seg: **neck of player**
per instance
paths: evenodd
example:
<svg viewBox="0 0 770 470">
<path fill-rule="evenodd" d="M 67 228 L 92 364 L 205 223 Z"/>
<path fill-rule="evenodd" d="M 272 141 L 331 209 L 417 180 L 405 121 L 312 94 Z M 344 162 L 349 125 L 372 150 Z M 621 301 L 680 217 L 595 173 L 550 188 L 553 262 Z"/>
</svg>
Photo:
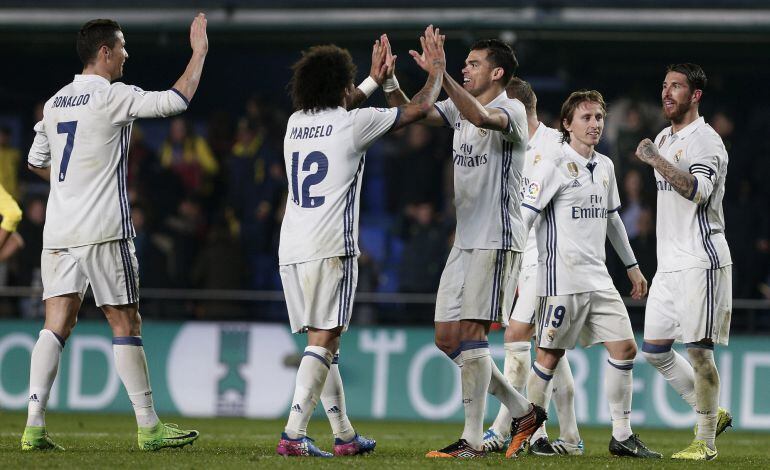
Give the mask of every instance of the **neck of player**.
<svg viewBox="0 0 770 470">
<path fill-rule="evenodd" d="M 671 120 L 672 128 L 672 132 L 676 133 L 698 119 L 700 118 L 697 106 L 692 106 L 688 111 L 681 115 Z"/>
<path fill-rule="evenodd" d="M 584 143 L 573 137 L 572 137 L 569 144 L 575 151 L 586 159 L 590 159 L 594 152 L 594 145 L 588 145 Z"/>
<path fill-rule="evenodd" d="M 532 139 L 540 124 L 537 114 L 527 114 L 528 131 L 529 139 Z"/>
<path fill-rule="evenodd" d="M 100 67 L 98 63 L 96 64 L 90 64 L 85 67 L 82 72 L 82 75 L 98 75 L 102 77 L 111 82 L 113 79 L 110 73 L 105 70 L 104 71 L 104 67 Z"/>
<path fill-rule="evenodd" d="M 490 86 L 482 93 L 475 97 L 478 102 L 483 106 L 486 106 L 501 94 L 503 90 L 503 88 L 495 82 Z"/>
</svg>

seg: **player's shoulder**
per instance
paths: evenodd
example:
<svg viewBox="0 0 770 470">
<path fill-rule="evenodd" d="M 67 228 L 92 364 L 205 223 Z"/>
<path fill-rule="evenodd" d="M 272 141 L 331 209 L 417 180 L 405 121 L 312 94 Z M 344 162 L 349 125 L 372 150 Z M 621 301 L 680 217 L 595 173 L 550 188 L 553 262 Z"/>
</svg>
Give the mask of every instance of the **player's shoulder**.
<svg viewBox="0 0 770 470">
<path fill-rule="evenodd" d="M 714 154 L 721 156 L 726 155 L 726 149 L 723 141 L 720 135 L 708 124 L 704 122 L 704 123 L 697 127 L 689 140 L 689 148 L 699 154 L 701 153 Z"/>
<path fill-rule="evenodd" d="M 601 165 L 607 165 L 609 168 L 614 169 L 614 161 L 609 157 L 605 155 L 598 152 L 595 152 L 595 158 L 599 161 Z"/>
<path fill-rule="evenodd" d="M 488 107 L 497 108 L 503 108 L 508 111 L 512 111 L 518 115 L 522 115 L 526 116 L 526 110 L 524 104 L 519 100 L 515 98 L 508 97 L 507 93 L 504 91 L 488 105 Z"/>
</svg>

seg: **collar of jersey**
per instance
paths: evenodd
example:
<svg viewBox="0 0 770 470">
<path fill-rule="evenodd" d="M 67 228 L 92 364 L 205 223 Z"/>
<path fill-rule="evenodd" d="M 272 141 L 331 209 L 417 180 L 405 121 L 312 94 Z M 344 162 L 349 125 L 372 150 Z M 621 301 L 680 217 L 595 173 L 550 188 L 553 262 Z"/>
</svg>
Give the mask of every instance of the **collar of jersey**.
<svg viewBox="0 0 770 470">
<path fill-rule="evenodd" d="M 102 76 L 94 74 L 76 74 L 74 78 L 74 82 L 86 82 L 90 81 L 97 82 L 101 82 L 108 85 L 111 83 Z"/>
<path fill-rule="evenodd" d="M 598 153 L 594 150 L 591 157 L 587 159 L 575 151 L 566 141 L 562 143 L 563 152 L 572 159 L 578 162 L 581 166 L 586 167 L 588 163 L 594 162 L 598 164 L 599 162 Z"/>
<path fill-rule="evenodd" d="M 693 133 L 700 126 L 706 122 L 703 116 L 702 116 L 697 119 L 679 131 L 675 133 L 671 133 L 672 136 L 675 135 L 680 139 L 684 139 Z"/>
</svg>

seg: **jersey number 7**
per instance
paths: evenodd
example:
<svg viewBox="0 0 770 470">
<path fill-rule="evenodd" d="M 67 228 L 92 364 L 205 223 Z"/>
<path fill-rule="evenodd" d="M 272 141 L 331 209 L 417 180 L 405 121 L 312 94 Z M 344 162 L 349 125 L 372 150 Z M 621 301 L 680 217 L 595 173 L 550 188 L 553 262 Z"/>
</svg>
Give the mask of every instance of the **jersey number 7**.
<svg viewBox="0 0 770 470">
<path fill-rule="evenodd" d="M 307 175 L 303 180 L 300 194 L 299 181 L 299 160 L 300 156 L 299 152 L 292 152 L 291 171 L 292 200 L 297 204 L 304 208 L 313 208 L 318 207 L 324 204 L 325 200 L 325 196 L 316 196 L 314 197 L 310 195 L 310 188 L 324 180 L 328 172 L 328 159 L 325 154 L 319 151 L 312 151 L 303 160 L 301 168 L 303 172 L 307 172 L 311 170 L 312 165 L 316 164 L 315 172 Z"/>
<path fill-rule="evenodd" d="M 64 181 L 72 151 L 73 150 L 75 134 L 78 121 L 71 121 L 67 122 L 61 122 L 57 124 L 57 134 L 67 134 L 67 138 L 60 166 L 58 181 L 60 182 Z"/>
</svg>

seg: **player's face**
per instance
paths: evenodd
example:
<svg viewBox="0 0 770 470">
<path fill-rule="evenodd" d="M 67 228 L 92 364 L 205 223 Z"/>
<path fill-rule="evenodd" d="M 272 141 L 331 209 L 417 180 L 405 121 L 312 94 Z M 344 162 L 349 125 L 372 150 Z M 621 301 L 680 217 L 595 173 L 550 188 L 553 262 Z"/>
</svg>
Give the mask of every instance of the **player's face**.
<svg viewBox="0 0 770 470">
<path fill-rule="evenodd" d="M 494 71 L 500 67 L 494 67 L 487 59 L 488 52 L 485 48 L 481 50 L 472 50 L 466 59 L 465 66 L 462 70 L 463 76 L 463 86 L 472 96 L 478 96 L 489 88 L 493 81 Z"/>
<path fill-rule="evenodd" d="M 128 57 L 128 54 L 125 48 L 125 40 L 122 32 L 117 30 L 116 34 L 118 38 L 110 52 L 109 57 L 111 68 L 111 73 L 113 80 L 123 76 L 123 67 L 125 62 Z"/>
<path fill-rule="evenodd" d="M 588 101 L 584 101 L 578 105 L 573 114 L 572 121 L 569 123 L 565 122 L 565 127 L 570 133 L 571 140 L 579 142 L 587 146 L 594 146 L 598 144 L 602 134 L 604 123 L 604 111 L 599 103 Z"/>
<path fill-rule="evenodd" d="M 694 102 L 694 94 L 690 88 L 685 75 L 678 72 L 668 72 L 662 85 L 662 105 L 663 113 L 666 119 L 672 121 L 677 121 L 689 111 Z"/>
</svg>

